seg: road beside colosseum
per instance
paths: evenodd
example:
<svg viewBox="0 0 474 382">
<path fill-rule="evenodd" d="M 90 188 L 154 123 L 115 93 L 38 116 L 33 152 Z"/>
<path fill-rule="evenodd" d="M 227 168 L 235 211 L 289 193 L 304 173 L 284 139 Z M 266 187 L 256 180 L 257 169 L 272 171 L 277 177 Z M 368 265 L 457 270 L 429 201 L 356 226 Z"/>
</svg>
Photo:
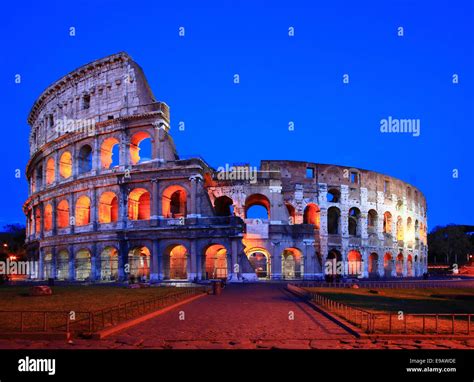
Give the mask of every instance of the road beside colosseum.
<svg viewBox="0 0 474 382">
<path fill-rule="evenodd" d="M 231 285 L 219 296 L 209 295 L 105 339 L 100 341 L 76 339 L 72 345 L 59 341 L 0 340 L 0 348 L 43 349 L 235 349 L 443 349 L 452 348 L 461 349 L 474 348 L 474 340 L 467 341 L 425 340 L 376 340 L 358 339 L 330 320 L 285 290 L 282 284 L 250 284 L 246 285 Z"/>
</svg>

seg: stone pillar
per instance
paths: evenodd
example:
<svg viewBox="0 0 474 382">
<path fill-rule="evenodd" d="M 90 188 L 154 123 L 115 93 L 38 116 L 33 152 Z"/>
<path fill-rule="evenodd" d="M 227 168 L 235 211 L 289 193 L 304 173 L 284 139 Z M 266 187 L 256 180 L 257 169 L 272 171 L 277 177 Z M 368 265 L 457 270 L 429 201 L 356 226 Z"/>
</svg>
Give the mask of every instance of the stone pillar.
<svg viewBox="0 0 474 382">
<path fill-rule="evenodd" d="M 51 250 L 51 277 L 55 279 L 57 278 L 57 254 L 56 247 L 52 247 Z"/>
<path fill-rule="evenodd" d="M 196 275 L 199 281 L 200 280 L 202 279 L 203 271 L 203 250 L 199 247 L 196 254 Z"/>
<path fill-rule="evenodd" d="M 93 230 L 96 231 L 98 226 L 98 197 L 97 193 L 98 193 L 96 186 L 91 189 L 91 203 L 90 210 L 91 208 L 90 218 Z"/>
<path fill-rule="evenodd" d="M 74 246 L 72 245 L 70 245 L 68 249 L 69 251 L 69 280 L 75 280 L 75 259 Z"/>
<path fill-rule="evenodd" d="M 197 252 L 197 244 L 196 240 L 191 240 L 190 245 L 190 252 L 187 256 L 187 270 L 188 280 L 193 281 L 197 276 L 197 269 L 196 264 L 198 259 Z"/>
<path fill-rule="evenodd" d="M 90 256 L 91 266 L 90 278 L 92 281 L 96 281 L 100 279 L 100 260 L 98 257 L 97 248 L 97 244 L 94 242 L 91 246 Z"/>
<path fill-rule="evenodd" d="M 120 166 L 122 166 L 125 168 L 129 168 L 130 164 L 130 139 L 128 135 L 125 131 L 122 131 L 122 133 L 120 139 Z"/>
<path fill-rule="evenodd" d="M 121 239 L 119 244 L 118 263 L 118 277 L 120 281 L 124 281 L 128 280 L 129 273 L 125 272 L 125 267 L 127 264 L 128 271 L 130 270 L 129 268 L 128 261 L 129 245 L 127 240 L 123 239 Z"/>
<path fill-rule="evenodd" d="M 55 198 L 51 200 L 52 214 L 52 236 L 56 236 L 57 232 L 57 202 Z"/>
<path fill-rule="evenodd" d="M 45 252 L 44 248 L 41 247 L 39 250 L 39 267 L 38 278 L 41 280 L 45 279 L 44 278 L 44 260 Z"/>
<path fill-rule="evenodd" d="M 239 278 L 242 271 L 240 268 L 241 267 L 238 263 L 238 244 L 236 240 L 232 240 L 231 245 L 231 259 L 232 265 L 231 263 L 232 269 L 232 280 L 236 282 Z"/>
<path fill-rule="evenodd" d="M 282 256 L 284 248 L 280 242 L 271 242 L 270 260 L 270 265 L 271 279 L 279 280 L 282 279 Z"/>
<path fill-rule="evenodd" d="M 159 249 L 159 240 L 156 239 L 152 241 L 151 259 L 150 276 L 150 280 L 151 282 L 155 282 L 159 281 L 160 278 L 159 273 L 159 261 L 158 257 Z"/>
<path fill-rule="evenodd" d="M 122 184 L 120 186 L 119 207 L 119 226 L 123 229 L 127 227 L 128 215 L 128 190 L 126 185 Z"/>
<path fill-rule="evenodd" d="M 368 238 L 368 224 L 367 217 L 368 219 L 368 214 L 364 212 L 365 213 L 361 213 L 359 220 L 360 225 L 360 229 L 361 239 L 363 240 Z"/>
<path fill-rule="evenodd" d="M 159 202 L 160 198 L 159 191 L 159 183 L 158 178 L 153 178 L 155 179 L 151 179 L 152 186 L 151 205 L 151 216 L 150 218 L 152 227 L 153 226 L 157 226 L 158 224 L 159 208 Z"/>
<path fill-rule="evenodd" d="M 69 208 L 69 219 L 70 233 L 73 234 L 75 230 L 76 221 L 75 212 L 76 197 L 75 193 L 71 193 L 69 196 L 68 200 Z"/>
</svg>

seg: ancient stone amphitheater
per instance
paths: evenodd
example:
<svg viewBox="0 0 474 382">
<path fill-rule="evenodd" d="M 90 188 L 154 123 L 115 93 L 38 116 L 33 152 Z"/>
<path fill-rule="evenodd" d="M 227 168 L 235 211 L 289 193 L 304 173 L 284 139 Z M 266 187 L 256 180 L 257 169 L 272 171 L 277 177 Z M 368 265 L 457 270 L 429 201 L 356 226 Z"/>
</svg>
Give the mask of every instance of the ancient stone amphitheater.
<svg viewBox="0 0 474 382">
<path fill-rule="evenodd" d="M 33 105 L 27 121 L 31 125 L 30 158 L 27 168 L 30 195 L 24 206 L 27 222 L 27 247 L 30 258 L 39 261 L 39 270 L 31 277 L 100 282 L 130 279 L 155 282 L 192 281 L 226 277 L 230 281 L 277 279 L 320 279 L 326 274 L 365 278 L 416 277 L 427 271 L 426 201 L 418 189 L 398 179 L 362 169 L 308 162 L 278 161 L 262 161 L 259 170 L 243 165 L 214 169 L 200 158 L 180 159 L 170 134 L 170 119 L 168 106 L 154 98 L 141 68 L 125 53 L 119 53 L 87 64 L 61 78 L 46 89 Z"/>
</svg>

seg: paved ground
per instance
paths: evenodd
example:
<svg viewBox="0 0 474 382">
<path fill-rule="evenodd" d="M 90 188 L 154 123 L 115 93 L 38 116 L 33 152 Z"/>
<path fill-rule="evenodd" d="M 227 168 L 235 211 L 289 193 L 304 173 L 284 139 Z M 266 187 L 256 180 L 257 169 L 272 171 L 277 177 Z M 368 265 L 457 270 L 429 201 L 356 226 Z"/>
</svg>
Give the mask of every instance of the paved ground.
<svg viewBox="0 0 474 382">
<path fill-rule="evenodd" d="M 0 348 L 86 348 L 127 349 L 150 348 L 199 349 L 245 349 L 268 348 L 293 349 L 375 349 L 379 348 L 402 349 L 428 348 L 433 349 L 460 348 L 474 348 L 474 341 L 416 340 L 359 340 L 341 327 L 285 290 L 281 284 L 258 284 L 256 285 L 231 285 L 219 296 L 206 296 L 101 341 L 75 340 L 73 344 L 66 344 L 62 341 L 49 341 L 0 340 Z"/>
</svg>

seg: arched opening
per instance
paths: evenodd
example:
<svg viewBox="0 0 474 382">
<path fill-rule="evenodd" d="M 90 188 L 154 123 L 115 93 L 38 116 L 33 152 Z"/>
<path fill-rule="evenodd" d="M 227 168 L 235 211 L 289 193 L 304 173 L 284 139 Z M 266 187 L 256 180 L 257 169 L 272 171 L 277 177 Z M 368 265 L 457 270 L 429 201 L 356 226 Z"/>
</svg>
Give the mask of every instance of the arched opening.
<svg viewBox="0 0 474 382">
<path fill-rule="evenodd" d="M 327 222 L 328 234 L 336 234 L 334 235 L 340 234 L 340 210 L 336 207 L 332 207 L 328 209 L 327 220 L 329 221 Z"/>
<path fill-rule="evenodd" d="M 227 251 L 225 247 L 219 244 L 215 244 L 208 247 L 205 252 L 205 279 L 226 279 L 228 274 L 227 255 Z"/>
<path fill-rule="evenodd" d="M 397 220 L 397 240 L 399 241 L 403 241 L 404 239 L 404 235 L 403 222 L 402 217 L 399 216 Z"/>
<path fill-rule="evenodd" d="M 336 277 L 340 277 L 343 273 L 343 268 L 342 255 L 338 250 L 332 249 L 328 254 L 325 264 L 325 275 L 330 277 L 331 280 Z"/>
<path fill-rule="evenodd" d="M 355 250 L 350 250 L 347 257 L 348 267 L 348 272 L 347 270 L 348 275 L 352 276 L 356 276 L 358 277 L 363 275 L 363 266 L 361 253 Z"/>
<path fill-rule="evenodd" d="M 298 279 L 302 278 L 303 271 L 302 270 L 303 268 L 301 251 L 295 248 L 286 248 L 282 254 L 282 277 L 285 279 Z"/>
<path fill-rule="evenodd" d="M 285 203 L 285 205 L 287 209 L 289 217 L 288 225 L 289 224 L 295 224 L 296 222 L 296 211 L 293 205 L 289 203 Z"/>
<path fill-rule="evenodd" d="M 246 199 L 245 206 L 245 219 L 270 219 L 270 203 L 269 199 L 265 196 L 261 194 L 253 194 Z"/>
<path fill-rule="evenodd" d="M 219 197 L 215 199 L 214 204 L 214 205 L 216 216 L 233 216 L 234 214 L 233 200 L 227 196 L 224 195 Z"/>
<path fill-rule="evenodd" d="M 390 253 L 386 253 L 384 256 L 384 274 L 386 278 L 391 277 L 392 273 L 392 265 L 393 261 L 392 260 L 392 256 Z"/>
<path fill-rule="evenodd" d="M 368 270 L 369 276 L 378 276 L 378 254 L 376 253 L 371 253 L 369 256 Z"/>
<path fill-rule="evenodd" d="M 407 240 L 412 240 L 414 235 L 413 229 L 413 225 L 412 218 L 410 217 L 408 217 L 407 221 L 406 230 L 406 234 Z"/>
<path fill-rule="evenodd" d="M 360 210 L 357 208 L 352 208 L 349 210 L 348 219 L 348 232 L 350 236 L 360 236 L 361 232 L 361 223 L 360 225 L 361 214 Z"/>
<path fill-rule="evenodd" d="M 75 211 L 75 222 L 76 226 L 84 226 L 90 224 L 90 199 L 86 196 L 82 196 L 77 199 Z"/>
<path fill-rule="evenodd" d="M 137 133 L 133 135 L 130 141 L 130 153 L 131 163 L 134 165 L 140 163 L 151 161 L 152 157 L 152 140 L 150 134 L 147 132 L 142 131 Z"/>
<path fill-rule="evenodd" d="M 57 276 L 58 280 L 64 280 L 69 279 L 69 255 L 68 251 L 64 250 L 62 250 L 58 253 L 57 258 Z"/>
<path fill-rule="evenodd" d="M 36 209 L 35 207 L 35 233 L 38 234 L 41 232 L 41 212 L 38 206 Z"/>
<path fill-rule="evenodd" d="M 250 264 L 254 270 L 258 278 L 265 279 L 270 278 L 271 273 L 270 270 L 270 256 L 266 250 L 258 248 L 254 248 L 247 252 L 247 256 Z"/>
<path fill-rule="evenodd" d="M 53 258 L 51 253 L 46 253 L 43 260 L 43 278 L 45 279 L 54 278 L 53 271 Z"/>
<path fill-rule="evenodd" d="M 92 150 L 91 146 L 87 145 L 83 145 L 80 149 L 79 151 L 78 162 L 78 170 L 79 174 L 84 174 L 91 171 L 92 169 Z"/>
<path fill-rule="evenodd" d="M 118 279 L 118 250 L 112 246 L 108 246 L 101 252 L 100 259 L 100 271 L 101 269 L 100 279 L 104 281 L 110 281 Z"/>
<path fill-rule="evenodd" d="M 162 198 L 162 213 L 165 218 L 181 218 L 186 217 L 187 213 L 187 192 L 182 186 L 175 185 L 168 187 L 164 190 Z"/>
<path fill-rule="evenodd" d="M 340 197 L 341 195 L 339 190 L 334 188 L 332 188 L 327 191 L 327 202 L 338 203 L 340 202 Z"/>
<path fill-rule="evenodd" d="M 387 211 L 387 212 L 384 213 L 383 232 L 387 234 L 391 234 L 392 232 L 392 217 L 391 213 Z"/>
<path fill-rule="evenodd" d="M 306 207 L 304 211 L 303 220 L 304 224 L 310 224 L 315 226 L 315 230 L 320 228 L 320 211 L 319 207 L 315 204 L 311 203 L 306 206 Z"/>
<path fill-rule="evenodd" d="M 99 201 L 99 223 L 109 223 L 118 221 L 118 199 L 115 193 L 107 191 L 101 194 Z"/>
<path fill-rule="evenodd" d="M 46 163 L 46 184 L 49 185 L 55 182 L 55 162 L 53 158 L 49 158 Z"/>
<path fill-rule="evenodd" d="M 396 272 L 399 277 L 403 276 L 403 270 L 404 262 L 404 258 L 402 253 L 399 253 L 398 257 L 397 255 L 396 268 Z"/>
<path fill-rule="evenodd" d="M 102 169 L 107 169 L 119 166 L 120 160 L 120 148 L 119 139 L 111 137 L 104 140 L 101 146 L 100 156 L 101 164 Z"/>
<path fill-rule="evenodd" d="M 69 218 L 69 204 L 67 200 L 62 200 L 58 203 L 57 208 L 57 224 L 58 228 L 64 228 L 68 227 L 70 223 Z"/>
<path fill-rule="evenodd" d="M 72 156 L 70 152 L 66 151 L 61 155 L 59 163 L 59 173 L 62 178 L 65 179 L 69 178 L 72 174 Z"/>
<path fill-rule="evenodd" d="M 407 276 L 409 277 L 413 277 L 414 274 L 413 269 L 413 259 L 411 253 L 407 258 Z"/>
<path fill-rule="evenodd" d="M 89 250 L 85 249 L 81 249 L 76 253 L 75 260 L 75 280 L 83 281 L 84 280 L 89 280 L 91 276 L 91 254 Z"/>
<path fill-rule="evenodd" d="M 145 246 L 137 247 L 129 251 L 128 259 L 129 263 L 129 272 L 130 278 L 136 281 L 145 281 L 149 280 L 150 276 L 150 260 L 151 258 L 149 249 Z"/>
<path fill-rule="evenodd" d="M 150 193 L 146 189 L 140 188 L 136 188 L 130 192 L 128 199 L 128 218 L 131 220 L 150 220 Z"/>
<path fill-rule="evenodd" d="M 368 233 L 376 233 L 377 231 L 377 222 L 378 216 L 377 212 L 373 209 L 372 209 L 368 211 L 367 220 L 367 225 Z"/>
<path fill-rule="evenodd" d="M 188 255 L 186 247 L 182 245 L 169 245 L 165 251 L 164 262 L 165 260 L 165 278 L 173 280 L 187 280 L 187 259 Z"/>
<path fill-rule="evenodd" d="M 52 220 L 53 218 L 52 213 L 53 213 L 51 204 L 47 204 L 45 207 L 44 212 L 44 230 L 47 231 L 51 231 L 52 229 Z"/>
</svg>

